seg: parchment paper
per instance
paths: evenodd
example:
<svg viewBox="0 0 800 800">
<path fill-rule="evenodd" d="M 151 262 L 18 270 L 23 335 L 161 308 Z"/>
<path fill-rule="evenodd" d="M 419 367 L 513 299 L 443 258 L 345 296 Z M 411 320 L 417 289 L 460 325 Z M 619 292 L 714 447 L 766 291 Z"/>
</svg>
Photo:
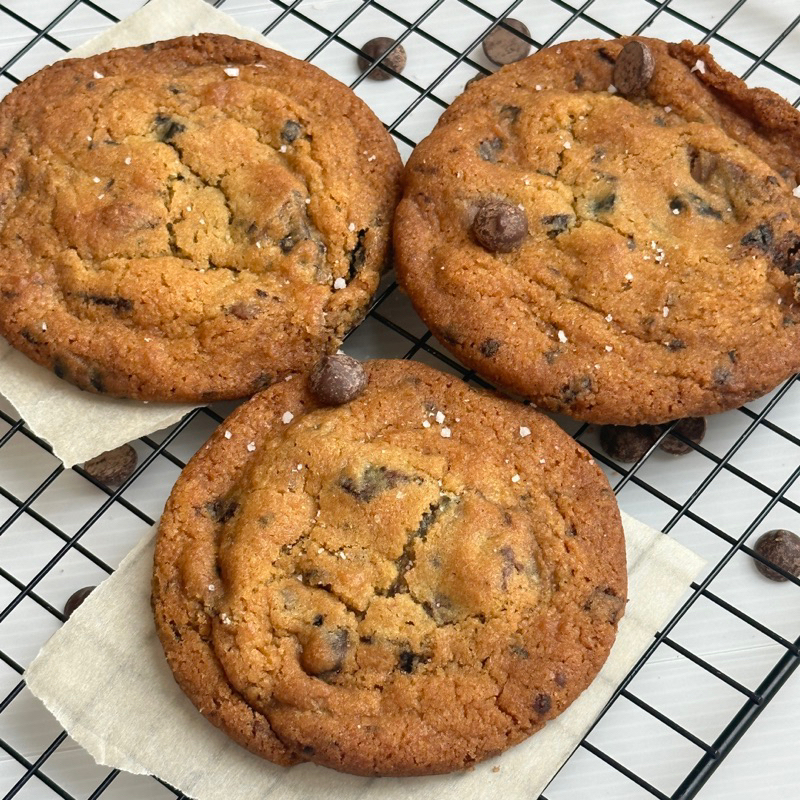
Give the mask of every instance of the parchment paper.
<svg viewBox="0 0 800 800">
<path fill-rule="evenodd" d="M 569 709 L 528 740 L 465 773 L 417 778 L 364 778 L 342 774 L 311 764 L 282 769 L 243 750 L 205 720 L 178 688 L 168 667 L 154 629 L 149 597 L 153 554 L 153 535 L 147 536 L 44 647 L 25 674 L 29 689 L 46 704 L 71 736 L 101 764 L 140 774 L 153 774 L 197 800 L 402 800 L 411 797 L 451 800 L 522 800 L 537 797 L 578 744 L 614 691 L 660 628 L 703 565 L 703 560 L 680 544 L 623 514 L 627 545 L 629 578 L 629 602 L 609 659 L 597 678 Z"/>
<path fill-rule="evenodd" d="M 0 336 L 0 391 L 16 409 L 32 431 L 52 445 L 55 454 L 68 467 L 132 440 L 175 423 L 195 406 L 115 399 L 87 393 L 58 378 L 49 370 L 36 364 L 14 349 Z M 286 51 L 252 29 L 239 25 L 227 15 L 202 0 L 152 0 L 149 4 L 111 28 L 63 57 L 83 57 L 115 48 L 138 45 L 163 39 L 203 32 L 225 33 L 258 42 L 279 50 Z"/>
</svg>

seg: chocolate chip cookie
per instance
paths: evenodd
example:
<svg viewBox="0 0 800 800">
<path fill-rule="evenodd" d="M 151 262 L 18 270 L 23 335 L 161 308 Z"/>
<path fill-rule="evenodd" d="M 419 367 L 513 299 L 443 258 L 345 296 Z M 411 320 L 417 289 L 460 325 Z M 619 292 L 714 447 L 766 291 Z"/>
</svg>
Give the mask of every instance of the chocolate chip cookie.
<svg viewBox="0 0 800 800">
<path fill-rule="evenodd" d="M 564 710 L 591 681 L 607 657 L 626 601 L 625 547 L 616 501 L 604 476 L 585 451 L 547 418 L 515 402 L 471 389 L 456 378 L 407 361 L 377 361 L 366 364 L 367 388 L 343 406 L 320 405 L 299 378 L 272 386 L 236 410 L 189 463 L 173 490 L 160 525 L 155 558 L 153 601 L 158 634 L 178 683 L 206 717 L 251 751 L 283 765 L 305 760 L 362 775 L 412 775 L 458 770 L 519 742 Z"/>
<path fill-rule="evenodd" d="M 289 373 L 308 369 L 362 319 L 385 260 L 401 162 L 390 136 L 369 109 L 346 87 L 313 66 L 248 41 L 206 33 L 57 63 L 29 78 L 0 103 L 0 333 L 26 355 L 85 390 L 141 399 L 197 402 L 246 396 Z"/>
<path fill-rule="evenodd" d="M 800 366 L 800 112 L 767 89 L 751 89 L 716 64 L 707 47 L 639 38 L 608 41 L 579 41 L 548 48 L 473 85 L 447 110 L 431 135 L 418 146 L 408 163 L 403 200 L 398 209 L 395 238 L 399 278 L 433 333 L 467 365 L 506 389 L 532 399 L 539 406 L 593 422 L 632 425 L 701 416 L 738 406 L 770 390 Z"/>
</svg>

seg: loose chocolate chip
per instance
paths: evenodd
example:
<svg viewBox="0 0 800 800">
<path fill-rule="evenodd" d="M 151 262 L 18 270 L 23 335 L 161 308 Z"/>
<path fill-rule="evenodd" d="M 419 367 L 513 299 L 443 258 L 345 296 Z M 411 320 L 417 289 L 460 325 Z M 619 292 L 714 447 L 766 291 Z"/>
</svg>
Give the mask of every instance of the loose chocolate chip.
<svg viewBox="0 0 800 800">
<path fill-rule="evenodd" d="M 70 596 L 65 605 L 63 612 L 66 618 L 69 619 L 74 612 L 86 599 L 96 587 L 94 586 L 88 586 L 78 590 Z"/>
<path fill-rule="evenodd" d="M 568 214 L 557 214 L 555 215 L 549 215 L 541 217 L 541 221 L 543 225 L 547 230 L 547 237 L 554 238 L 567 230 L 574 218 Z"/>
<path fill-rule="evenodd" d="M 706 432 L 706 418 L 699 418 L 686 418 L 679 421 L 672 430 L 660 443 L 660 449 L 672 455 L 684 455 L 692 452 L 694 448 L 673 434 L 678 434 L 694 444 L 701 444 Z"/>
<path fill-rule="evenodd" d="M 358 55 L 358 68 L 363 71 L 370 67 L 371 63 L 389 49 L 394 43 L 393 39 L 386 37 L 378 37 L 369 41 L 361 47 L 364 55 Z M 386 55 L 378 63 L 386 66 L 398 73 L 402 72 L 406 65 L 407 61 L 406 51 L 402 45 L 397 45 Z M 380 67 L 376 66 L 368 73 L 367 77 L 373 80 L 388 80 L 394 76 Z"/>
<path fill-rule="evenodd" d="M 768 223 L 762 223 L 754 229 L 743 236 L 739 243 L 746 247 L 753 247 L 765 251 L 769 250 L 772 245 L 774 237 L 773 231 L 771 227 Z"/>
<path fill-rule="evenodd" d="M 528 233 L 528 226 L 526 214 L 515 205 L 505 201 L 497 200 L 488 200 L 481 205 L 473 221 L 472 232 L 477 242 L 488 251 L 505 253 L 510 252 L 519 246 Z"/>
<path fill-rule="evenodd" d="M 366 373 L 361 363 L 347 355 L 340 354 L 326 356 L 320 361 L 311 374 L 309 380 L 309 389 L 317 401 L 325 405 L 340 405 L 349 402 L 357 397 L 366 389 L 367 383 Z"/>
<path fill-rule="evenodd" d="M 690 169 L 690 173 L 693 179 L 697 182 L 703 184 L 707 183 L 716 169 L 718 161 L 718 157 L 714 154 L 704 150 L 695 150 L 693 149 L 689 151 Z"/>
<path fill-rule="evenodd" d="M 584 611 L 588 612 L 593 618 L 605 621 L 612 625 L 616 623 L 622 615 L 623 610 L 626 602 L 610 587 L 599 587 L 594 589 L 587 599 L 584 605 Z"/>
<path fill-rule="evenodd" d="M 609 425 L 602 428 L 600 432 L 600 441 L 601 445 L 608 455 L 618 461 L 625 463 L 630 463 L 638 461 L 643 458 L 655 443 L 658 436 L 658 429 L 652 425 L 626 426 Z"/>
<path fill-rule="evenodd" d="M 126 481 L 132 474 L 136 467 L 138 459 L 137 453 L 129 443 L 103 453 L 91 459 L 83 464 L 83 469 L 92 477 L 99 482 L 103 483 L 110 487 L 117 487 Z"/>
<path fill-rule="evenodd" d="M 763 534 L 756 543 L 754 551 L 791 575 L 800 578 L 800 537 L 795 533 L 782 529 L 776 529 Z M 754 560 L 754 564 L 761 574 L 770 579 L 777 582 L 782 582 L 787 580 L 784 576 L 759 561 Z"/>
<path fill-rule="evenodd" d="M 281 138 L 288 143 L 293 143 L 300 135 L 302 130 L 301 126 L 297 121 L 290 120 L 285 123 L 281 132 Z"/>
<path fill-rule="evenodd" d="M 491 163 L 496 163 L 497 159 L 497 154 L 503 149 L 504 145 L 503 141 L 498 136 L 491 139 L 483 140 L 478 147 L 478 153 L 482 159 Z"/>
<path fill-rule="evenodd" d="M 552 707 L 552 701 L 550 695 L 545 693 L 540 693 L 535 697 L 533 704 L 534 711 L 538 714 L 542 715 L 548 713 Z"/>
<path fill-rule="evenodd" d="M 637 41 L 631 41 L 624 46 L 617 58 L 613 73 L 613 84 L 622 95 L 632 95 L 641 93 L 648 85 L 654 73 L 655 61 L 652 53 L 646 45 Z"/>
<path fill-rule="evenodd" d="M 482 355 L 488 358 L 494 357 L 500 348 L 502 343 L 498 340 L 490 338 L 483 341 L 480 346 L 480 351 Z"/>
<path fill-rule="evenodd" d="M 512 31 L 498 25 L 484 39 L 482 44 L 485 55 L 493 63 L 499 66 L 507 65 L 525 58 L 530 53 L 531 47 L 530 43 Z M 526 25 L 520 21 L 506 16 L 502 21 L 502 23 L 530 38 L 531 34 Z"/>
<path fill-rule="evenodd" d="M 340 670 L 344 662 L 348 647 L 349 635 L 347 629 L 337 629 L 332 631 L 314 630 L 303 645 L 300 660 L 301 668 L 310 675 L 322 675 Z"/>
</svg>

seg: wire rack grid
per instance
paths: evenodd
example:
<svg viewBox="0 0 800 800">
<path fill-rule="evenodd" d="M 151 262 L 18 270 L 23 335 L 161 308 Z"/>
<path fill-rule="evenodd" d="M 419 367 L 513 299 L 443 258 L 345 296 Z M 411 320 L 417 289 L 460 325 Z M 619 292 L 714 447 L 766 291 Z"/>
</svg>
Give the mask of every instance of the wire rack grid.
<svg viewBox="0 0 800 800">
<path fill-rule="evenodd" d="M 800 387 L 793 377 L 767 396 L 740 409 L 710 419 L 707 438 L 679 461 L 654 447 L 634 465 L 625 467 L 605 456 L 593 428 L 562 417 L 557 420 L 592 453 L 606 471 L 624 509 L 702 553 L 709 563 L 673 618 L 658 634 L 572 757 L 545 792 L 550 800 L 604 797 L 673 800 L 720 797 L 789 797 L 800 775 L 797 766 L 799 693 L 788 680 L 800 661 L 800 581 L 790 576 L 785 584 L 769 584 L 753 570 L 754 538 L 769 528 L 800 529 Z M 800 15 L 781 0 L 494 0 L 293 0 L 216 0 L 215 5 L 347 83 L 374 108 L 406 156 L 472 76 L 492 71 L 479 46 L 484 37 L 510 15 L 527 23 L 532 49 L 571 39 L 645 32 L 663 38 L 709 41 L 719 61 L 754 84 L 767 85 L 800 105 Z M 63 603 L 76 589 L 101 581 L 156 520 L 178 472 L 232 406 L 228 404 L 196 410 L 173 427 L 134 442 L 140 461 L 135 473 L 117 490 L 108 489 L 78 467 L 66 471 L 9 405 L 0 399 L 0 790 L 5 798 L 183 798 L 180 793 L 150 778 L 132 776 L 95 765 L 26 690 L 22 674 L 38 650 L 64 620 Z M 40 67 L 139 8 L 141 0 L 67 0 L 48 2 L 0 0 L 0 96 Z M 349 337 L 344 349 L 359 357 L 396 357 L 421 360 L 484 386 L 482 381 L 447 355 L 418 318 L 389 275 L 382 285 L 365 322 Z M 366 80 L 355 64 L 362 45 L 377 34 L 402 41 L 409 55 L 408 68 L 385 83 Z M 737 755 L 714 773 L 769 704 L 777 709 L 760 749 L 750 750 L 748 770 L 736 772 Z M 753 761 L 763 760 L 772 776 L 763 782 Z M 785 684 L 786 708 L 773 702 Z M 732 769 L 733 780 L 717 781 Z"/>
</svg>

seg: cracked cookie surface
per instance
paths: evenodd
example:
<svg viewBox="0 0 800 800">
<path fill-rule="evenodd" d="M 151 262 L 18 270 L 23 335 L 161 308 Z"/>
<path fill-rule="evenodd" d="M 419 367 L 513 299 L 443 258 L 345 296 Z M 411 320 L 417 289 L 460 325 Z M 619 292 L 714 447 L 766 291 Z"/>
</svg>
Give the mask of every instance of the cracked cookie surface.
<svg viewBox="0 0 800 800">
<path fill-rule="evenodd" d="M 641 39 L 653 55 L 653 75 L 642 91 L 625 98 L 613 88 L 614 63 L 627 40 L 571 42 L 552 47 L 474 84 L 445 112 L 433 133 L 416 148 L 408 164 L 403 198 L 397 213 L 395 244 L 399 278 L 425 321 L 441 341 L 477 372 L 546 408 L 593 422 L 632 425 L 702 415 L 736 407 L 768 391 L 800 367 L 800 200 L 793 193 L 800 179 L 800 113 L 767 89 L 751 89 L 715 64 L 706 47 Z M 476 227 L 475 214 L 489 202 L 502 209 L 506 226 L 514 213 L 524 212 L 527 224 L 507 252 L 492 252 Z"/>
<path fill-rule="evenodd" d="M 225 36 L 204 34 L 57 63 L 32 76 L 0 102 L 0 332 L 19 350 L 85 390 L 149 400 L 202 401 L 246 396 L 291 372 L 307 370 L 363 317 L 385 261 L 401 163 L 393 142 L 373 113 L 346 87 L 313 66 L 253 43 Z"/>
<path fill-rule="evenodd" d="M 592 680 L 607 657 L 625 606 L 627 581 L 624 542 L 616 501 L 604 475 L 581 447 L 547 418 L 517 403 L 468 388 L 462 381 L 411 361 L 368 361 L 368 389 L 354 401 L 338 408 L 318 407 L 298 379 L 268 388 L 235 412 L 188 465 L 175 486 L 161 521 L 155 557 L 153 599 L 158 633 L 176 679 L 198 708 L 215 724 L 252 751 L 279 763 L 306 760 L 363 775 L 414 775 L 458 770 L 520 742 L 566 708 Z"/>
</svg>

